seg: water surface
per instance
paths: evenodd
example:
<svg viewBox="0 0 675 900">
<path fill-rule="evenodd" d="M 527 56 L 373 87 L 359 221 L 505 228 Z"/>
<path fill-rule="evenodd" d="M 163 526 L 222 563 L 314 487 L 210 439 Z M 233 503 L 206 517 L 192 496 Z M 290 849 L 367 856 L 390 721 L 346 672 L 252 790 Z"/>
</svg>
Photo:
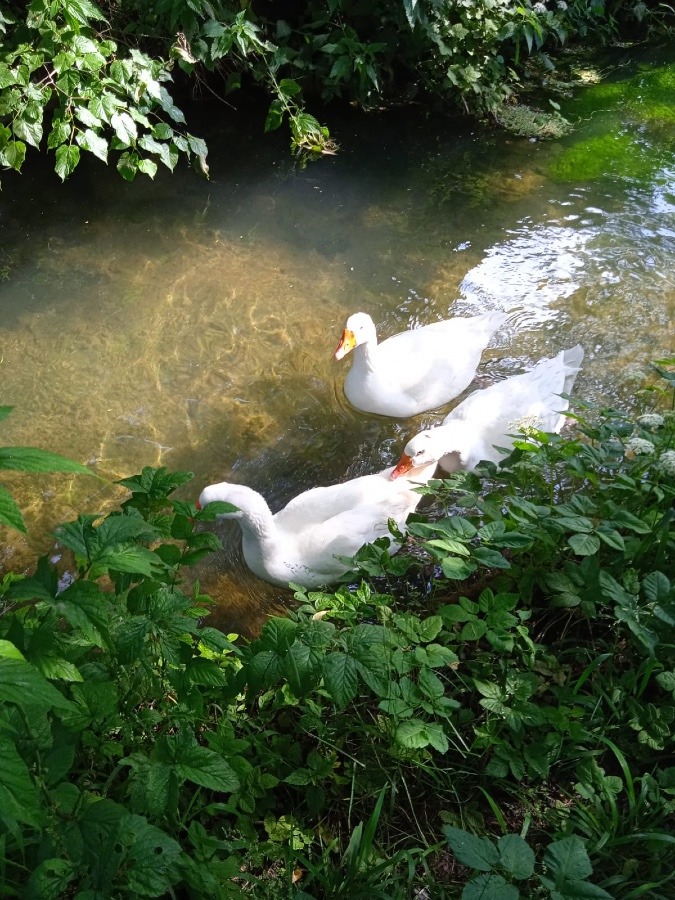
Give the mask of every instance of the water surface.
<svg viewBox="0 0 675 900">
<path fill-rule="evenodd" d="M 587 357 L 575 391 L 585 399 L 605 403 L 630 401 L 638 383 L 631 374 L 673 349 L 674 284 L 675 139 L 668 118 L 641 110 L 639 97 L 649 97 L 649 71 L 637 64 L 620 71 L 615 83 L 630 83 L 630 112 L 620 91 L 593 98 L 593 87 L 579 91 L 565 113 L 584 117 L 575 134 L 552 144 L 513 138 L 481 127 L 428 117 L 419 110 L 345 114 L 331 123 L 342 150 L 337 156 L 300 170 L 288 157 L 282 137 L 263 137 L 254 124 L 209 111 L 210 183 L 185 170 L 128 185 L 97 161 L 87 161 L 63 187 L 54 174 L 30 164 L 24 177 L 4 174 L 0 205 L 0 403 L 17 407 L 3 426 L 2 444 L 42 446 L 87 463 L 105 479 L 115 480 L 153 464 L 195 472 L 195 480 L 178 494 L 195 497 L 208 482 L 230 480 L 248 484 L 265 495 L 274 510 L 307 487 L 338 481 L 393 464 L 409 435 L 441 418 L 451 407 L 402 422 L 356 413 L 343 399 L 341 385 L 347 366 L 332 359 L 346 316 L 360 309 L 373 315 L 381 336 L 454 315 L 503 308 L 511 319 L 486 352 L 473 388 L 485 385 L 580 341 Z M 84 477 L 14 475 L 6 478 L 25 512 L 30 535 L 3 533 L 0 566 L 25 571 L 41 551 L 59 555 L 49 534 L 57 523 L 81 512 L 108 511 L 125 496 L 119 487 Z M 251 577 L 240 558 L 237 527 L 229 522 L 222 528 L 226 549 L 198 571 L 202 586 L 218 599 L 225 627 L 251 628 L 288 595 Z M 635 144 L 650 164 L 635 168 Z M 583 165 L 601 151 L 605 166 Z"/>
</svg>

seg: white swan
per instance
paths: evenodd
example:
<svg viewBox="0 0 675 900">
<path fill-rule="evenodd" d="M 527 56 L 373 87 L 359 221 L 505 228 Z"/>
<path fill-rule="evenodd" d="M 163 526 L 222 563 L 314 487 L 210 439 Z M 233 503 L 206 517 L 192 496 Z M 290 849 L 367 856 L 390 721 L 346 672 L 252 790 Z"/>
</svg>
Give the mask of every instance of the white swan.
<svg viewBox="0 0 675 900">
<path fill-rule="evenodd" d="M 469 384 L 473 378 L 482 353 L 493 334 L 507 318 L 504 313 L 494 313 L 466 318 L 456 318 L 434 323 L 397 334 L 378 344 L 374 322 L 368 314 L 360 312 L 350 315 L 335 354 L 337 361 L 354 349 L 354 362 L 345 380 L 344 391 L 350 403 L 361 411 L 397 417 L 408 417 L 441 406 L 460 394 Z"/>
<path fill-rule="evenodd" d="M 290 581 L 311 589 L 334 582 L 351 569 L 335 556 L 351 557 L 364 545 L 389 534 L 388 522 L 391 518 L 404 533 L 407 516 L 415 510 L 422 496 L 412 489 L 418 484 L 424 484 L 433 476 L 436 466 L 435 462 L 430 465 L 412 468 L 399 482 L 391 479 L 393 466 L 379 473 L 358 477 L 341 484 L 314 488 L 295 497 L 281 510 L 273 516 L 263 496 L 246 486 L 224 482 L 207 486 L 201 494 L 197 505 L 202 508 L 213 501 L 226 501 L 239 509 L 218 517 L 238 520 L 243 534 L 243 555 L 248 566 L 259 578 L 286 588 Z M 388 552 L 393 553 L 399 548 L 393 539 Z"/>
<path fill-rule="evenodd" d="M 527 372 L 509 378 L 471 394 L 444 418 L 442 425 L 420 432 L 407 443 L 402 456 L 391 476 L 395 479 L 415 467 L 437 460 L 446 473 L 460 469 L 471 470 L 482 460 L 498 462 L 513 445 L 514 435 L 530 426 L 542 431 L 557 432 L 562 428 L 569 402 L 558 395 L 570 393 L 584 355 L 583 347 L 578 345 L 551 358 L 543 359 Z"/>
</svg>

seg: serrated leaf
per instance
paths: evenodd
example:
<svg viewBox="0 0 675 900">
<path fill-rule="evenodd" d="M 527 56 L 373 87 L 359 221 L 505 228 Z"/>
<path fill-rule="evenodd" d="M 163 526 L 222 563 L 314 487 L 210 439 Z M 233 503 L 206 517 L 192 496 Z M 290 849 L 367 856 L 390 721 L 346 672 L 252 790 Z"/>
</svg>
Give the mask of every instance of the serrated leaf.
<svg viewBox="0 0 675 900">
<path fill-rule="evenodd" d="M 550 844 L 546 851 L 544 858 L 544 865 L 553 875 L 558 887 L 564 881 L 571 879 L 583 880 L 592 874 L 592 867 L 584 843 L 580 837 L 573 835 Z"/>
<path fill-rule="evenodd" d="M 466 884 L 461 895 L 461 900 L 519 900 L 521 895 L 517 887 L 508 884 L 503 877 L 492 872 L 480 875 Z"/>
<path fill-rule="evenodd" d="M 484 620 L 480 620 L 476 620 L 466 622 L 461 631 L 459 636 L 461 640 L 472 641 L 478 640 L 486 634 L 488 630 L 488 625 Z"/>
<path fill-rule="evenodd" d="M 348 654 L 335 652 L 327 655 L 322 661 L 322 669 L 325 687 L 338 707 L 343 710 L 356 695 L 358 683 L 358 671 L 356 661 Z"/>
<path fill-rule="evenodd" d="M 44 654 L 39 656 L 35 660 L 35 665 L 46 678 L 53 680 L 61 680 L 71 682 L 82 682 L 83 678 L 76 666 L 67 660 L 60 657 L 51 656 Z"/>
<path fill-rule="evenodd" d="M 133 181 L 137 172 L 139 159 L 137 153 L 123 153 L 117 163 L 117 169 L 124 179 L 128 181 Z"/>
<path fill-rule="evenodd" d="M 42 816 L 39 793 L 32 779 L 27 767 L 7 733 L 3 731 L 0 735 L 0 807 L 3 811 L 3 817 L 35 826 L 39 826 Z"/>
<path fill-rule="evenodd" d="M 52 685 L 45 678 L 34 666 L 24 660 L 4 657 L 0 659 L 0 700 L 30 707 L 34 705 L 67 710 L 72 708 L 72 703 Z"/>
<path fill-rule="evenodd" d="M 56 153 L 55 171 L 63 181 L 68 177 L 79 163 L 80 155 L 80 151 L 79 147 L 73 144 L 69 145 L 64 144 L 57 148 Z"/>
<path fill-rule="evenodd" d="M 68 885 L 74 880 L 77 874 L 77 870 L 73 863 L 67 860 L 59 858 L 50 858 L 43 861 L 31 872 L 27 887 L 26 896 L 37 898 L 41 900 L 58 900 L 70 893 L 67 889 Z"/>
<path fill-rule="evenodd" d="M 191 782 L 210 789 L 229 793 L 239 789 L 240 783 L 236 773 L 220 754 L 206 747 L 197 744 L 192 736 L 175 735 L 165 737 L 167 748 L 174 760 L 175 771 L 182 778 Z"/>
<path fill-rule="evenodd" d="M 600 539 L 594 534 L 577 533 L 570 536 L 567 540 L 568 545 L 572 548 L 575 554 L 579 556 L 590 556 L 596 553 L 600 546 Z"/>
<path fill-rule="evenodd" d="M 395 738 L 398 743 L 409 749 L 420 749 L 430 745 L 430 736 L 425 722 L 417 719 L 412 719 L 403 722 L 396 728 Z"/>
<path fill-rule="evenodd" d="M 157 164 L 153 160 L 145 158 L 140 160 L 138 166 L 138 170 L 142 173 L 147 175 L 153 180 L 158 170 Z"/>
<path fill-rule="evenodd" d="M 461 829 L 445 825 L 443 830 L 451 850 L 459 862 L 470 868 L 489 873 L 499 862 L 499 853 L 495 845 L 488 838 L 475 836 Z"/>
<path fill-rule="evenodd" d="M 0 447 L 0 469 L 6 469 L 36 473 L 59 472 L 93 475 L 92 470 L 81 464 L 52 452 L 30 447 Z"/>
<path fill-rule="evenodd" d="M 177 870 L 183 854 L 179 844 L 164 832 L 149 823 L 142 816 L 132 815 L 126 817 L 120 824 L 120 837 L 124 845 L 128 848 L 125 861 L 125 877 L 127 890 L 131 896 L 148 897 L 159 897 L 169 893 L 179 879 Z"/>
<path fill-rule="evenodd" d="M 42 121 L 28 121 L 24 119 L 16 119 L 13 124 L 13 130 L 15 135 L 18 139 L 22 140 L 38 149 L 42 139 L 43 133 Z"/>
<path fill-rule="evenodd" d="M 138 130 L 136 124 L 130 115 L 125 112 L 113 114 L 111 118 L 111 124 L 119 141 L 125 146 L 130 146 L 135 142 L 138 136 Z"/>
<path fill-rule="evenodd" d="M 108 141 L 104 138 L 94 132 L 91 128 L 87 128 L 84 132 L 77 134 L 76 139 L 79 146 L 83 149 L 90 152 L 107 164 L 108 150 Z"/>
<path fill-rule="evenodd" d="M 142 546 L 130 546 L 117 550 L 107 550 L 97 557 L 90 570 L 90 576 L 93 580 L 110 571 L 135 575 L 143 575 L 151 578 L 160 576 L 166 572 L 165 565 L 157 554 Z"/>
<path fill-rule="evenodd" d="M 437 615 L 430 616 L 420 621 L 418 630 L 420 640 L 426 642 L 431 641 L 438 636 L 443 626 L 443 619 Z"/>
<path fill-rule="evenodd" d="M 498 841 L 497 845 L 500 861 L 500 866 L 513 877 L 519 880 L 528 879 L 534 872 L 535 854 L 523 838 L 515 834 L 508 834 L 501 837 Z"/>
<path fill-rule="evenodd" d="M 26 155 L 26 147 L 25 142 L 20 141 L 11 141 L 5 146 L 0 155 L 4 160 L 7 165 L 17 171 L 20 171 Z"/>
</svg>

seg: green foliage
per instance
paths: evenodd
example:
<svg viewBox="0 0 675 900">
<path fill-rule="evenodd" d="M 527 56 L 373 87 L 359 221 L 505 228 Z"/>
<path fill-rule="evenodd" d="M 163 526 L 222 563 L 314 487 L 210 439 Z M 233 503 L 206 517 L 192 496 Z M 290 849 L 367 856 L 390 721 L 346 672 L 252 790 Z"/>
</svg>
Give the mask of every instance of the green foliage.
<svg viewBox="0 0 675 900">
<path fill-rule="evenodd" d="M 636 417 L 609 410 L 592 422 L 579 418 L 577 440 L 533 432 L 503 463 L 430 485 L 435 515 L 411 521 L 410 553 L 392 558 L 377 545 L 358 554 L 369 582 L 331 592 L 297 590 L 293 612 L 269 620 L 254 641 L 233 640 L 208 625 L 209 598 L 183 584 L 185 568 L 219 546 L 208 526 L 215 512 L 170 496 L 192 476 L 149 467 L 120 483 L 131 493 L 119 509 L 104 517 L 80 516 L 57 530 L 69 555 L 67 578 L 43 558 L 30 577 L 7 575 L 0 587 L 0 834 L 5 862 L 0 877 L 2 895 L 156 897 L 167 895 L 291 897 L 411 897 L 425 887 L 437 897 L 666 898 L 672 893 L 675 843 L 667 823 L 675 812 L 675 770 L 671 765 L 675 711 L 675 566 L 674 492 L 675 422 L 672 412 Z M 673 360 L 660 360 L 657 375 L 670 387 Z M 444 836 L 462 870 L 448 866 Z"/>
<path fill-rule="evenodd" d="M 502 835 L 496 845 L 486 837 L 477 837 L 463 830 L 447 826 L 443 829 L 448 842 L 457 860 L 469 868 L 485 873 L 471 879 L 462 890 L 461 900 L 517 900 L 521 897 L 531 897 L 536 890 L 538 896 L 542 896 L 535 885 L 531 885 L 525 894 L 512 881 L 528 881 L 535 874 L 535 854 L 523 838 L 515 834 Z M 600 900 L 611 900 L 612 895 L 587 880 L 594 870 L 583 843 L 579 837 L 571 836 L 551 843 L 546 849 L 541 866 L 543 873 L 538 876 L 539 883 L 546 889 L 546 895 L 555 900 L 562 898 L 596 898 Z"/>
<path fill-rule="evenodd" d="M 135 0 L 97 5 L 88 0 L 32 0 L 27 5 L 11 0 L 0 13 L 0 165 L 21 172 L 29 147 L 54 152 L 54 169 L 63 180 L 77 168 L 83 151 L 106 163 L 114 163 L 122 177 L 131 182 L 139 172 L 154 179 L 160 165 L 172 171 L 181 156 L 191 160 L 198 171 L 208 177 L 207 145 L 187 129 L 185 115 L 173 98 L 186 77 L 222 96 L 252 83 L 261 86 L 271 100 L 264 127 L 271 131 L 287 121 L 293 150 L 304 157 L 335 152 L 327 128 L 305 109 L 304 95 L 319 94 L 324 101 L 339 97 L 367 106 L 428 95 L 477 113 L 500 108 L 511 92 L 527 55 L 537 55 L 550 70 L 553 66 L 547 51 L 575 36 L 616 38 L 623 20 L 633 28 L 636 15 L 650 24 L 659 23 L 664 12 L 625 0 L 617 0 L 609 10 L 602 2 L 534 3 L 514 4 L 507 0 L 403 0 L 356 6 L 344 0 L 296 5 L 279 10 L 222 0 L 166 0 L 152 5 Z M 539 127 L 561 126 L 556 116 Z"/>
<path fill-rule="evenodd" d="M 49 451 L 25 447 L 0 447 L 0 470 L 10 470 L 34 473 L 59 472 L 64 473 L 94 475 L 86 466 Z M 26 527 L 20 509 L 8 490 L 0 484 L 0 525 L 10 527 L 26 533 Z M 0 406 L 0 421 L 4 420 L 11 412 L 14 407 L 6 406 Z"/>
</svg>

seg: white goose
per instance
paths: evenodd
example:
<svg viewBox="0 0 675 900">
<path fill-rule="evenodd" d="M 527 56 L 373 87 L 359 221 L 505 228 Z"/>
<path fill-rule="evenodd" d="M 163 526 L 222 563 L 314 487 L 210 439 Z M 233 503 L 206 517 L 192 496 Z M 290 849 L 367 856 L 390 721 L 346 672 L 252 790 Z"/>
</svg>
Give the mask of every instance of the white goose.
<svg viewBox="0 0 675 900">
<path fill-rule="evenodd" d="M 584 355 L 583 347 L 578 345 L 551 358 L 543 359 L 527 372 L 507 378 L 489 387 L 472 393 L 445 418 L 442 425 L 420 432 L 407 443 L 402 456 L 392 474 L 394 479 L 404 474 L 414 467 L 428 464 L 436 460 L 447 473 L 460 469 L 471 470 L 482 460 L 497 462 L 504 456 L 503 448 L 508 452 L 514 441 L 513 435 L 528 427 L 534 427 L 541 431 L 558 432 L 562 427 L 569 401 L 558 395 L 570 393 Z"/>
<path fill-rule="evenodd" d="M 295 497 L 281 510 L 273 516 L 263 496 L 246 486 L 224 482 L 207 486 L 201 494 L 197 505 L 202 508 L 213 501 L 226 501 L 238 509 L 218 517 L 238 520 L 243 534 L 243 555 L 248 566 L 257 576 L 273 584 L 285 587 L 291 582 L 311 589 L 334 582 L 351 569 L 335 556 L 351 557 L 364 545 L 389 534 L 388 521 L 392 518 L 403 533 L 407 517 L 417 506 L 423 496 L 412 489 L 417 485 L 426 483 L 433 475 L 436 467 L 435 461 L 430 465 L 411 468 L 407 476 L 396 481 L 391 480 L 393 467 L 379 473 L 358 477 L 341 484 L 314 488 Z M 392 542 L 388 551 L 393 554 L 399 545 Z"/>
<path fill-rule="evenodd" d="M 493 334 L 507 318 L 504 313 L 494 313 L 466 318 L 456 318 L 434 323 L 397 334 L 378 344 L 374 322 L 368 314 L 361 312 L 350 315 L 335 354 L 337 361 L 354 349 L 354 362 L 345 380 L 344 393 L 354 407 L 365 412 L 397 417 L 408 417 L 441 406 L 461 393 L 473 379 L 482 353 Z"/>
</svg>

